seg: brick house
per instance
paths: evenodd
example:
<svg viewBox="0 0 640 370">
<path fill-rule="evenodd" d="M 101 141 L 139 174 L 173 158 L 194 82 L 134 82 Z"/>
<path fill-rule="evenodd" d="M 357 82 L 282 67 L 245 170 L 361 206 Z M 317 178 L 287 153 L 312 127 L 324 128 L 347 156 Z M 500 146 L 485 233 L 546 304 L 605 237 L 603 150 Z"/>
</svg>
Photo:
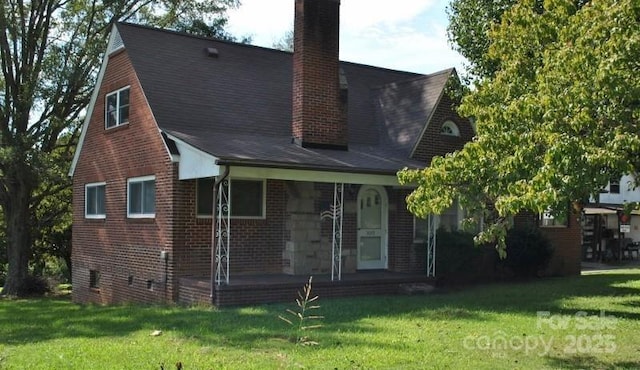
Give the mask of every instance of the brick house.
<svg viewBox="0 0 640 370">
<path fill-rule="evenodd" d="M 314 275 L 314 290 L 323 296 L 394 293 L 400 284 L 426 281 L 434 276 L 435 224 L 415 219 L 406 209 L 405 198 L 412 189 L 399 186 L 395 173 L 400 169 L 425 167 L 433 157 L 461 148 L 474 134 L 470 122 L 456 115 L 445 89 L 450 78 L 457 78 L 454 69 L 423 75 L 338 61 L 339 0 L 296 0 L 295 54 L 128 24 L 114 25 L 70 173 L 73 177 L 73 299 L 77 302 L 115 303 L 120 302 L 205 302 L 222 305 L 288 300 L 309 276 Z M 438 218 L 441 225 L 455 224 L 460 217 L 456 209 Z"/>
</svg>

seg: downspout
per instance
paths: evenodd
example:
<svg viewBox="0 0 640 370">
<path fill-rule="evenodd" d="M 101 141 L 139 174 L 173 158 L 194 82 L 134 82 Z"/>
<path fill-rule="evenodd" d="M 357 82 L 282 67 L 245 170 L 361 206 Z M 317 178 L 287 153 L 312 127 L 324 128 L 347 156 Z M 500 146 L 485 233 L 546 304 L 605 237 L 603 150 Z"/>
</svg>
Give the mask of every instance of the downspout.
<svg viewBox="0 0 640 370">
<path fill-rule="evenodd" d="M 216 258 L 217 248 L 216 237 L 217 217 L 217 213 L 216 211 L 217 207 L 218 189 L 221 183 L 228 177 L 230 170 L 230 166 L 227 165 L 223 174 L 219 178 L 214 181 L 213 192 L 212 222 L 211 235 L 211 253 L 210 276 L 210 296 L 211 304 L 214 304 L 215 278 L 216 274 Z"/>
</svg>

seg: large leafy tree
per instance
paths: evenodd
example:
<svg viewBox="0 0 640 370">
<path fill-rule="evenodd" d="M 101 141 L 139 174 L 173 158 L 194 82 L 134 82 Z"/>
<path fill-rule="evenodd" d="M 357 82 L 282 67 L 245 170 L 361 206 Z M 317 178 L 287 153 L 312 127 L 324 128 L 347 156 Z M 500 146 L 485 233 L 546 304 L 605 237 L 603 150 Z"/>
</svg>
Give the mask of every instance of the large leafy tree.
<svg viewBox="0 0 640 370">
<path fill-rule="evenodd" d="M 275 49 L 284 51 L 293 52 L 294 50 L 294 30 L 290 29 L 284 33 L 281 37 L 273 42 L 272 47 Z"/>
<path fill-rule="evenodd" d="M 216 24 L 224 26 L 225 9 L 239 5 L 238 0 L 34 0 L 4 0 L 0 8 L 0 118 L 0 208 L 4 217 L 8 271 L 3 294 L 20 294 L 24 291 L 30 257 L 35 239 L 45 240 L 40 233 L 51 230 L 51 239 L 65 231 L 55 227 L 56 222 L 64 222 L 65 205 L 56 208 L 57 199 L 64 198 L 69 188 L 69 180 L 65 178 L 78 134 L 81 120 L 88 102 L 108 33 L 115 21 L 131 21 L 163 27 L 216 33 Z"/>
<path fill-rule="evenodd" d="M 447 31 L 449 40 L 455 49 L 469 61 L 468 71 L 473 77 L 493 75 L 497 68 L 497 61 L 492 59 L 487 53 L 491 42 L 489 35 L 490 28 L 500 23 L 502 14 L 514 4 L 517 0 L 452 0 L 447 9 L 449 24 Z"/>
<path fill-rule="evenodd" d="M 538 213 L 549 210 L 557 217 L 566 216 L 570 203 L 579 209 L 580 204 L 606 186 L 610 179 L 625 173 L 637 174 L 640 164 L 640 49 L 640 3 L 636 0 L 593 0 L 585 4 L 564 0 L 547 0 L 541 5 L 534 0 L 522 0 L 504 13 L 499 24 L 489 32 L 488 58 L 497 61 L 498 68 L 494 74 L 480 80 L 472 91 L 462 100 L 461 113 L 476 120 L 477 136 L 460 151 L 432 161 L 431 166 L 423 170 L 400 172 L 400 181 L 419 185 L 408 199 L 410 210 L 419 215 L 439 213 L 458 198 L 461 204 L 473 212 L 493 216 L 484 232 L 479 235 L 478 241 L 497 241 L 501 251 L 509 217 L 523 211 Z"/>
</svg>

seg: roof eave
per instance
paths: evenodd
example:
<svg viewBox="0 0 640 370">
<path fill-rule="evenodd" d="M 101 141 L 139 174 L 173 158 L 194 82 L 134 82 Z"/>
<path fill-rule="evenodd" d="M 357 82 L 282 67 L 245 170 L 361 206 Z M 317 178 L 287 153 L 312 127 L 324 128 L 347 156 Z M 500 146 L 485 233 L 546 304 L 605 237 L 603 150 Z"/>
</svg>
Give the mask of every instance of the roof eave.
<svg viewBox="0 0 640 370">
<path fill-rule="evenodd" d="M 324 172 L 330 172 L 353 173 L 372 175 L 382 175 L 395 176 L 402 168 L 395 170 L 385 169 L 332 166 L 313 165 L 302 163 L 295 163 L 253 160 L 249 159 L 223 158 L 219 158 L 216 163 L 221 166 L 233 166 L 252 167 L 297 170 L 306 170 Z"/>
</svg>

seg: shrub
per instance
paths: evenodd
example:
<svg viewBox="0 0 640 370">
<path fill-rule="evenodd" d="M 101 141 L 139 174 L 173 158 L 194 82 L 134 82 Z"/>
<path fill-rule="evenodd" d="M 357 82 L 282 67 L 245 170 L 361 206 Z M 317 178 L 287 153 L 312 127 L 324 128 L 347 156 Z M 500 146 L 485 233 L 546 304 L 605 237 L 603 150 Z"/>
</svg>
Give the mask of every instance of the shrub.
<svg viewBox="0 0 640 370">
<path fill-rule="evenodd" d="M 487 278 L 491 276 L 493 272 L 493 267 L 497 254 L 494 249 L 481 246 L 475 246 L 473 239 L 473 234 L 460 231 L 448 231 L 440 227 L 437 232 L 436 238 L 437 242 L 436 253 L 436 275 L 441 283 L 465 283 L 474 281 L 480 278 Z"/>
<path fill-rule="evenodd" d="M 21 296 L 40 296 L 50 292 L 50 288 L 48 282 L 45 278 L 31 275 L 29 275 L 25 280 L 24 284 L 22 288 Z"/>
<path fill-rule="evenodd" d="M 553 250 L 551 243 L 541 232 L 537 227 L 530 226 L 516 227 L 507 232 L 506 241 L 506 246 L 507 258 L 500 262 L 510 270 L 513 275 L 524 278 L 536 277 L 549 263 Z"/>
</svg>

